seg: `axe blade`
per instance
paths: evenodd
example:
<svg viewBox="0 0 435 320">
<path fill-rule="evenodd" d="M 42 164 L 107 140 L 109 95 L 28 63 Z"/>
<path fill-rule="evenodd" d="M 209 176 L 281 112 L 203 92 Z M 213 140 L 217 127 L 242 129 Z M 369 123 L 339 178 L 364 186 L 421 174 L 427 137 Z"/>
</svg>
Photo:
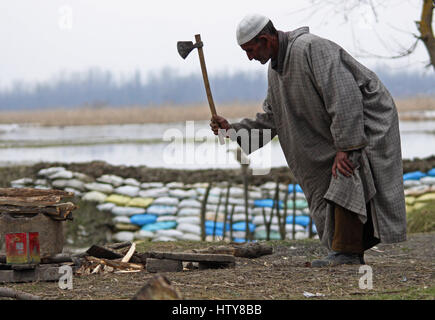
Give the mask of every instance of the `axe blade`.
<svg viewBox="0 0 435 320">
<path fill-rule="evenodd" d="M 192 41 L 180 41 L 178 42 L 177 43 L 177 48 L 178 52 L 183 59 L 185 59 L 194 48 L 196 48 Z"/>
</svg>

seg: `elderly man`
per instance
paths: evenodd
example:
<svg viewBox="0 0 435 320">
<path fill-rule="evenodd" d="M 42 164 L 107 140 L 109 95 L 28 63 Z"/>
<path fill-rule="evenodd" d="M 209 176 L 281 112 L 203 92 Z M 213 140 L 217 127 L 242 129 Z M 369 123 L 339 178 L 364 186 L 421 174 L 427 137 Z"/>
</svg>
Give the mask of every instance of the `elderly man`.
<svg viewBox="0 0 435 320">
<path fill-rule="evenodd" d="M 256 138 L 273 137 L 277 135 L 290 169 L 303 189 L 321 241 L 329 250 L 329 254 L 323 259 L 312 261 L 314 267 L 347 264 L 364 264 L 364 251 L 379 243 L 394 243 L 406 240 L 406 219 L 401 151 L 397 111 L 392 97 L 376 75 L 353 58 L 342 48 L 333 42 L 309 33 L 308 26 L 289 32 L 277 31 L 269 19 L 261 15 L 248 15 L 237 26 L 237 41 L 250 60 L 254 59 L 265 65 L 270 59 L 268 71 L 268 93 L 263 105 L 264 113 L 258 113 L 255 119 L 245 119 L 238 123 L 229 123 L 224 117 L 214 116 L 210 124 L 215 135 L 220 130 L 227 130 L 227 137 L 238 141 L 245 153 L 249 154 L 269 141 L 252 142 L 253 129 L 257 129 Z M 249 143 L 245 143 L 234 134 L 242 129 L 250 134 Z M 261 134 L 268 130 L 270 134 Z"/>
</svg>

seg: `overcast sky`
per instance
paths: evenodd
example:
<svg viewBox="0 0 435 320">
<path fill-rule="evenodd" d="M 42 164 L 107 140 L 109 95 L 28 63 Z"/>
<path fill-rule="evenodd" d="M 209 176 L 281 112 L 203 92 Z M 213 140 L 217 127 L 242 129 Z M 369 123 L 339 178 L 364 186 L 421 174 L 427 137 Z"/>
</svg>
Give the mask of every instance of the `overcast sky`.
<svg viewBox="0 0 435 320">
<path fill-rule="evenodd" d="M 0 88 L 9 87 L 13 81 L 20 80 L 29 83 L 48 80 L 62 72 L 82 72 L 91 67 L 109 70 L 119 77 L 131 75 L 137 69 L 146 74 L 151 71 L 156 73 L 166 66 L 176 69 L 181 74 L 201 72 L 196 52 L 183 61 L 178 55 L 175 44 L 180 40 L 194 40 L 195 33 L 200 33 L 204 44 L 204 52 L 209 75 L 240 70 L 266 70 L 257 62 L 250 62 L 237 44 L 235 37 L 235 30 L 238 23 L 247 13 L 260 13 L 269 17 L 278 29 L 286 31 L 307 25 L 312 33 L 331 39 L 353 54 L 360 53 L 355 44 L 368 51 L 386 55 L 396 52 L 387 52 L 385 47 L 392 49 L 398 48 L 396 42 L 408 48 L 414 42 L 410 33 L 417 33 L 414 21 L 419 19 L 421 12 L 421 0 L 393 0 L 377 1 L 383 5 L 377 8 L 377 22 L 369 7 L 360 7 L 351 13 L 348 24 L 344 22 L 343 14 L 334 13 L 334 9 L 315 11 L 310 0 L 216 0 L 212 1 L 178 0 L 80 0 L 61 1 L 53 0 L 31 1 L 27 0 L 15 0 L 0 2 Z M 413 56 L 401 60 L 357 59 L 370 67 L 378 63 L 385 63 L 394 70 L 423 70 L 429 58 L 421 43 Z M 345 0 L 348 5 L 355 0 Z"/>
</svg>

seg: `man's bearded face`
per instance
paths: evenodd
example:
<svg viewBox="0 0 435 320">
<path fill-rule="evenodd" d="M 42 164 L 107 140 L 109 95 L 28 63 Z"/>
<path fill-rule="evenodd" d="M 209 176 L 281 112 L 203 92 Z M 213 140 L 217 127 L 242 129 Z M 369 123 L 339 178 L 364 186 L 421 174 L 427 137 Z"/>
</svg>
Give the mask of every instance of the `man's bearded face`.
<svg viewBox="0 0 435 320">
<path fill-rule="evenodd" d="M 258 61 L 262 64 L 264 64 L 268 62 L 271 57 L 271 51 L 269 47 L 268 46 L 268 41 L 265 39 L 261 38 L 257 40 L 254 39 L 245 44 L 241 45 L 241 47 L 246 53 L 250 61 L 251 60 L 253 59 Z"/>
</svg>

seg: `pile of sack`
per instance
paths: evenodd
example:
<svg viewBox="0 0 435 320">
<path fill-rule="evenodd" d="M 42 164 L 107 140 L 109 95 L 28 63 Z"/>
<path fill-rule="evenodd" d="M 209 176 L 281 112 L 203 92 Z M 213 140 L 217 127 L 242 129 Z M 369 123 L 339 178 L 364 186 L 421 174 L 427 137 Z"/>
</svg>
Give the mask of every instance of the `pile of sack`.
<svg viewBox="0 0 435 320">
<path fill-rule="evenodd" d="M 98 210 L 111 215 L 115 230 L 113 241 L 131 241 L 137 239 L 148 239 L 154 241 L 201 240 L 201 226 L 200 215 L 206 195 L 204 230 L 208 241 L 227 239 L 237 242 L 244 242 L 248 232 L 255 240 L 273 239 L 281 239 L 281 232 L 288 239 L 302 239 L 308 237 L 310 223 L 308 203 L 300 186 L 280 184 L 277 191 L 276 183 L 268 182 L 260 186 L 250 186 L 247 199 L 242 185 L 229 186 L 225 183 L 217 183 L 207 192 L 208 183 L 185 184 L 180 182 L 163 183 L 159 182 L 142 182 L 132 178 L 124 178 L 114 175 L 107 174 L 94 179 L 82 173 L 69 171 L 63 167 L 50 167 L 39 171 L 36 178 L 23 178 L 11 182 L 12 187 L 30 187 L 44 189 L 62 189 L 73 193 L 84 200 L 95 203 Z M 426 172 L 416 171 L 403 174 L 407 212 L 418 210 L 435 200 L 435 168 Z M 316 234 L 316 225 L 312 224 L 312 234 Z M 276 191 L 280 200 L 276 203 Z"/>
<path fill-rule="evenodd" d="M 404 179 L 405 197 L 407 212 L 411 213 L 414 211 L 419 210 L 425 207 L 428 203 L 435 202 L 435 167 L 427 172 L 415 171 L 404 174 Z"/>
<path fill-rule="evenodd" d="M 154 241 L 201 240 L 201 226 L 200 215 L 208 187 L 207 183 L 186 184 L 179 182 L 164 183 L 156 182 L 142 182 L 132 178 L 124 178 L 114 175 L 107 174 L 94 179 L 79 172 L 72 172 L 60 166 L 39 170 L 36 180 L 28 177 L 10 182 L 12 187 L 30 187 L 46 189 L 53 188 L 72 192 L 83 200 L 95 203 L 98 210 L 111 215 L 115 230 L 112 239 L 118 241 L 130 241 L 138 239 L 148 239 Z M 284 232 L 287 238 L 292 239 L 294 230 L 296 239 L 308 238 L 309 215 L 308 204 L 299 185 L 279 185 L 279 212 L 281 220 L 277 219 L 277 209 L 274 201 L 277 183 L 269 182 L 259 186 L 250 186 L 247 199 L 242 185 L 228 187 L 227 183 L 218 183 L 209 190 L 205 207 L 205 219 L 204 228 L 207 241 L 227 239 L 236 242 L 244 242 L 248 233 L 258 240 L 266 239 L 268 234 L 270 239 L 281 239 L 279 226 L 285 224 Z M 284 200 L 287 199 L 287 218 L 284 217 Z M 293 209 L 297 218 L 293 224 Z M 293 202 L 293 190 L 297 199 Z M 317 232 L 313 225 L 313 233 Z"/>
</svg>

